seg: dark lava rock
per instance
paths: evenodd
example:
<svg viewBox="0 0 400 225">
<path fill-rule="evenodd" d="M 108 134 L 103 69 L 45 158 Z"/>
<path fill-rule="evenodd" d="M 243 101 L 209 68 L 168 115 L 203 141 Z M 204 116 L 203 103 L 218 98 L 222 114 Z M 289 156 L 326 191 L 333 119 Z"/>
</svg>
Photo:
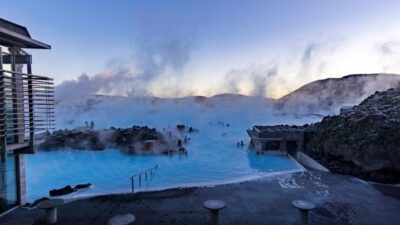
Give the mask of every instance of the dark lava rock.
<svg viewBox="0 0 400 225">
<path fill-rule="evenodd" d="M 66 149 L 89 150 L 94 150 L 98 151 L 106 149 L 107 147 L 114 148 L 129 149 L 130 146 L 134 146 L 134 144 L 149 140 L 157 140 L 162 141 L 163 139 L 162 134 L 157 131 L 156 129 L 145 126 L 132 126 L 134 127 L 124 129 L 111 127 L 110 129 L 96 131 L 89 129 L 60 130 L 54 132 L 46 138 L 45 142 L 39 145 L 39 150 L 53 150 Z"/>
<path fill-rule="evenodd" d="M 82 150 L 88 149 L 93 150 L 105 150 L 105 145 L 99 138 L 98 133 L 92 130 L 60 130 L 53 132 L 53 134 L 46 138 L 45 142 L 38 147 L 43 150 L 51 150 L 61 148 L 66 148 Z"/>
<path fill-rule="evenodd" d="M 321 122 L 310 126 L 305 134 L 305 152 L 314 158 L 328 168 L 333 172 L 348 174 L 365 179 L 385 183 L 396 183 L 400 182 L 400 89 L 390 89 L 383 92 L 377 92 L 349 111 L 336 116 L 327 116 Z"/>
<path fill-rule="evenodd" d="M 64 195 L 72 193 L 76 191 L 77 190 L 73 189 L 70 185 L 68 185 L 63 188 L 59 189 L 54 189 L 49 191 L 49 194 L 51 197 Z"/>
<path fill-rule="evenodd" d="M 74 187 L 75 190 L 86 188 L 89 188 L 91 185 L 91 183 L 88 183 L 84 184 L 79 184 Z"/>
</svg>

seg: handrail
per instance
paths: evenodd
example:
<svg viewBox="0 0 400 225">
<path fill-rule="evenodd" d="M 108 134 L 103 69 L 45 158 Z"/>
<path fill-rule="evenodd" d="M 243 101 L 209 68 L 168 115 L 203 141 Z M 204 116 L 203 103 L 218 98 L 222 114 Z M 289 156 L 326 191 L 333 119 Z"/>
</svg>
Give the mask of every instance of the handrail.
<svg viewBox="0 0 400 225">
<path fill-rule="evenodd" d="M 24 75 L 27 76 L 40 78 L 46 80 L 54 80 L 51 78 L 47 77 L 33 74 L 29 74 L 15 71 L 0 69 L 0 72 L 2 72 L 14 74 Z M 13 79 L 12 77 L 11 79 Z"/>
<path fill-rule="evenodd" d="M 142 178 L 141 178 L 144 173 L 145 177 L 145 181 L 147 182 L 147 176 L 148 178 L 147 173 L 149 172 L 151 177 L 153 174 L 153 170 L 157 170 L 159 166 L 157 163 L 156 165 L 148 169 L 135 174 L 134 175 L 130 177 L 131 181 L 131 185 L 132 193 L 134 193 L 134 187 L 135 189 L 134 181 L 135 177 L 138 177 L 139 184 L 139 188 L 141 188 L 141 182 Z"/>
<path fill-rule="evenodd" d="M 28 133 L 30 142 L 35 131 L 54 129 L 55 124 L 54 95 L 54 80 L 48 77 L 20 72 L 8 70 L 0 68 L 0 138 L 19 135 L 16 137 L 26 139 Z"/>
</svg>

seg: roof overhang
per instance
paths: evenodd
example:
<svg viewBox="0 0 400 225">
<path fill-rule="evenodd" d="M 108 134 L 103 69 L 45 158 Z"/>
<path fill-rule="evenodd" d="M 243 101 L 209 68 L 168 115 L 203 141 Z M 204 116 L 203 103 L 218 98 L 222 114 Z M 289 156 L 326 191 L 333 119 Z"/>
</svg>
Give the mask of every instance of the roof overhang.
<svg viewBox="0 0 400 225">
<path fill-rule="evenodd" d="M 40 49 L 51 49 L 51 46 L 47 44 L 41 42 L 28 37 L 20 34 L 11 30 L 1 27 L 0 28 L 0 45 L 11 47 L 27 48 Z"/>
</svg>

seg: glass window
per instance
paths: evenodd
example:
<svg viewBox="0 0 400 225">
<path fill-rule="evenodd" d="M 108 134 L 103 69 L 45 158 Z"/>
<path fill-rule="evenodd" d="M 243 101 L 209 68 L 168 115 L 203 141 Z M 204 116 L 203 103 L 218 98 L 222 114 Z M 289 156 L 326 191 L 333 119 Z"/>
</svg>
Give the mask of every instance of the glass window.
<svg viewBox="0 0 400 225">
<path fill-rule="evenodd" d="M 5 160 L 4 159 L 0 161 L 0 213 L 1 213 L 17 205 L 17 187 L 16 172 L 15 155 L 11 154 L 7 154 L 7 156 Z"/>
</svg>

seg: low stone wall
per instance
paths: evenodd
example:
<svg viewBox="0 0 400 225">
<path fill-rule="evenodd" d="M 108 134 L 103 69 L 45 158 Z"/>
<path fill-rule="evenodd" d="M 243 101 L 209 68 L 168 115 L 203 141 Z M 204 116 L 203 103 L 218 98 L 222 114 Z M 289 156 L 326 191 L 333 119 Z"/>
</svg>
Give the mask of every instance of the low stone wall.
<svg viewBox="0 0 400 225">
<path fill-rule="evenodd" d="M 330 172 L 330 170 L 326 168 L 317 162 L 313 159 L 302 152 L 298 151 L 296 155 L 296 160 L 301 164 L 307 168 L 311 168 L 316 170 L 326 172 Z"/>
</svg>

